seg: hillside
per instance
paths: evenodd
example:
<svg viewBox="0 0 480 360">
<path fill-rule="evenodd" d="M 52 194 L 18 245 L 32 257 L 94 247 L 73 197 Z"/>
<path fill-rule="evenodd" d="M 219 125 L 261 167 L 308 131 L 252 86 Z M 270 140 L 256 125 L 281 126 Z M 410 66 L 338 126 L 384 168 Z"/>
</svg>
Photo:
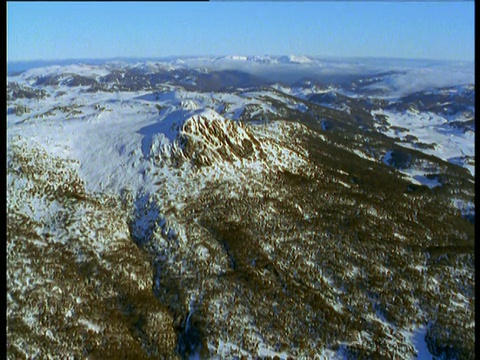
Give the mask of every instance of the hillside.
<svg viewBox="0 0 480 360">
<path fill-rule="evenodd" d="M 475 88 L 473 84 L 433 88 L 395 97 L 362 89 L 398 72 L 368 75 L 345 84 L 323 83 L 307 78 L 294 84 L 277 82 L 246 72 L 174 64 L 152 63 L 54 66 L 29 70 L 7 78 L 7 340 L 8 358 L 56 357 L 60 354 L 84 358 L 252 358 L 385 358 L 412 359 L 418 355 L 452 359 L 475 358 L 474 195 Z M 305 57 L 277 57 L 276 62 L 286 66 L 315 66 L 316 60 Z M 262 63 L 262 58 L 231 58 L 227 61 Z"/>
</svg>

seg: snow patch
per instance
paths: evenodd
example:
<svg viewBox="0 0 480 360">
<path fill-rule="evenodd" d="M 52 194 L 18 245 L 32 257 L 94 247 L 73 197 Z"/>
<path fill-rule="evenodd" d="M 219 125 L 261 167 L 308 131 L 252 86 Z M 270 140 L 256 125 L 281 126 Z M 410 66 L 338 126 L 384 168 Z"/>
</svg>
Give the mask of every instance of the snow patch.
<svg viewBox="0 0 480 360">
<path fill-rule="evenodd" d="M 471 131 L 464 132 L 459 130 L 443 127 L 441 126 L 448 123 L 448 119 L 434 113 L 426 112 L 419 113 L 409 110 L 401 113 L 383 110 L 374 110 L 371 115 L 381 115 L 385 116 L 389 125 L 386 129 L 377 126 L 377 130 L 392 138 L 398 138 L 398 133 L 391 127 L 399 127 L 408 129 L 409 133 L 413 134 L 417 137 L 419 142 L 432 145 L 435 144 L 432 148 L 418 148 L 415 143 L 405 142 L 400 142 L 399 145 L 410 148 L 420 150 L 426 154 L 433 155 L 441 159 L 455 163 L 455 159 L 465 156 L 474 158 L 475 154 L 475 134 Z M 474 167 L 464 162 L 461 164 L 470 171 L 474 176 L 475 172 Z"/>
</svg>

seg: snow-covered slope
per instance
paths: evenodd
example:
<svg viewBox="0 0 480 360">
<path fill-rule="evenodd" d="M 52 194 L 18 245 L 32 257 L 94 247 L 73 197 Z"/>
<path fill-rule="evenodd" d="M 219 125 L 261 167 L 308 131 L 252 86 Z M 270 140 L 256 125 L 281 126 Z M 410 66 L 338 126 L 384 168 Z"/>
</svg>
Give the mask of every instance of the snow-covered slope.
<svg viewBox="0 0 480 360">
<path fill-rule="evenodd" d="M 7 341 L 10 357 L 48 357 L 60 353 L 74 357 L 189 358 L 198 356 L 204 358 L 340 358 L 354 356 L 410 359 L 426 348 L 437 357 L 447 353 L 462 357 L 474 349 L 474 278 L 473 265 L 474 179 L 464 168 L 471 164 L 453 160 L 461 150 L 472 159 L 474 127 L 465 132 L 444 131 L 444 117 L 437 112 L 401 112 L 384 99 L 322 95 L 338 87 L 306 80 L 294 85 L 243 85 L 248 77 L 238 73 L 186 67 L 188 60 L 169 63 L 171 67 L 156 63 L 55 66 L 31 70 L 7 78 Z M 274 59 L 290 66 L 316 65 L 314 58 L 292 57 L 231 57 L 224 60 L 240 62 Z M 416 136 L 412 144 L 394 138 L 396 130 Z M 413 143 L 437 143 L 437 148 L 416 148 Z"/>
<path fill-rule="evenodd" d="M 387 123 L 386 126 L 378 124 L 380 131 L 388 136 L 399 140 L 399 143 L 411 148 L 421 148 L 423 152 L 430 154 L 442 159 L 456 164 L 460 164 L 469 170 L 475 176 L 475 165 L 474 161 L 475 155 L 474 147 L 475 139 L 475 134 L 473 130 L 469 129 L 460 129 L 449 126 L 449 121 L 443 117 L 434 113 L 413 111 L 406 111 L 402 113 L 380 110 L 372 112 L 375 115 L 380 115 L 384 116 Z M 411 138 L 416 140 L 411 142 L 405 140 L 410 135 Z"/>
</svg>

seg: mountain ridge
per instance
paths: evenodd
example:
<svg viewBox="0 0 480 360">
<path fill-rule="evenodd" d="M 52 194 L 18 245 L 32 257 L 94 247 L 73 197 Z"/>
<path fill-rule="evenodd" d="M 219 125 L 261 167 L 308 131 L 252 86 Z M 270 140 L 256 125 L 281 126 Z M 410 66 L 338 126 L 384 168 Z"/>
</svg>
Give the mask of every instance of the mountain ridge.
<svg viewBox="0 0 480 360">
<path fill-rule="evenodd" d="M 360 93 L 351 97 L 342 86 L 307 79 L 293 86 L 263 83 L 246 87 L 224 75 L 212 89 L 204 89 L 195 82 L 210 71 L 117 64 L 113 67 L 74 66 L 32 70 L 7 79 L 7 284 L 7 343 L 9 356 L 54 356 L 59 350 L 81 358 L 124 355 L 139 358 L 255 358 L 374 357 L 411 359 L 424 347 L 432 356 L 469 359 L 474 353 L 474 176 L 469 170 L 475 156 L 470 145 L 475 129 L 466 110 L 474 112 L 474 85 L 454 95 L 452 104 L 437 108 L 417 106 L 425 99 L 449 99 L 456 89 L 435 88 L 435 94 L 415 93 L 398 101 Z M 444 135 L 459 140 L 445 145 L 438 140 Z M 454 158 L 462 152 L 467 154 L 464 160 Z"/>
</svg>

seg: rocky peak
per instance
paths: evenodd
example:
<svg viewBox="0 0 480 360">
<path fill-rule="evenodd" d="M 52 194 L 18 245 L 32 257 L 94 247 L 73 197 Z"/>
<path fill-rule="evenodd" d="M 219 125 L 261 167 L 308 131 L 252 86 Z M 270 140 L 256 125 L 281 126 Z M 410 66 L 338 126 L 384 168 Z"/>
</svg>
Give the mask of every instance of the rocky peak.
<svg viewBox="0 0 480 360">
<path fill-rule="evenodd" d="M 187 159 L 191 159 L 197 166 L 210 165 L 216 161 L 234 161 L 252 157 L 256 153 L 260 151 L 259 141 L 255 137 L 251 131 L 240 122 L 225 119 L 213 110 L 190 118 L 182 126 L 180 134 L 180 142 L 183 148 L 183 156 Z"/>
</svg>

